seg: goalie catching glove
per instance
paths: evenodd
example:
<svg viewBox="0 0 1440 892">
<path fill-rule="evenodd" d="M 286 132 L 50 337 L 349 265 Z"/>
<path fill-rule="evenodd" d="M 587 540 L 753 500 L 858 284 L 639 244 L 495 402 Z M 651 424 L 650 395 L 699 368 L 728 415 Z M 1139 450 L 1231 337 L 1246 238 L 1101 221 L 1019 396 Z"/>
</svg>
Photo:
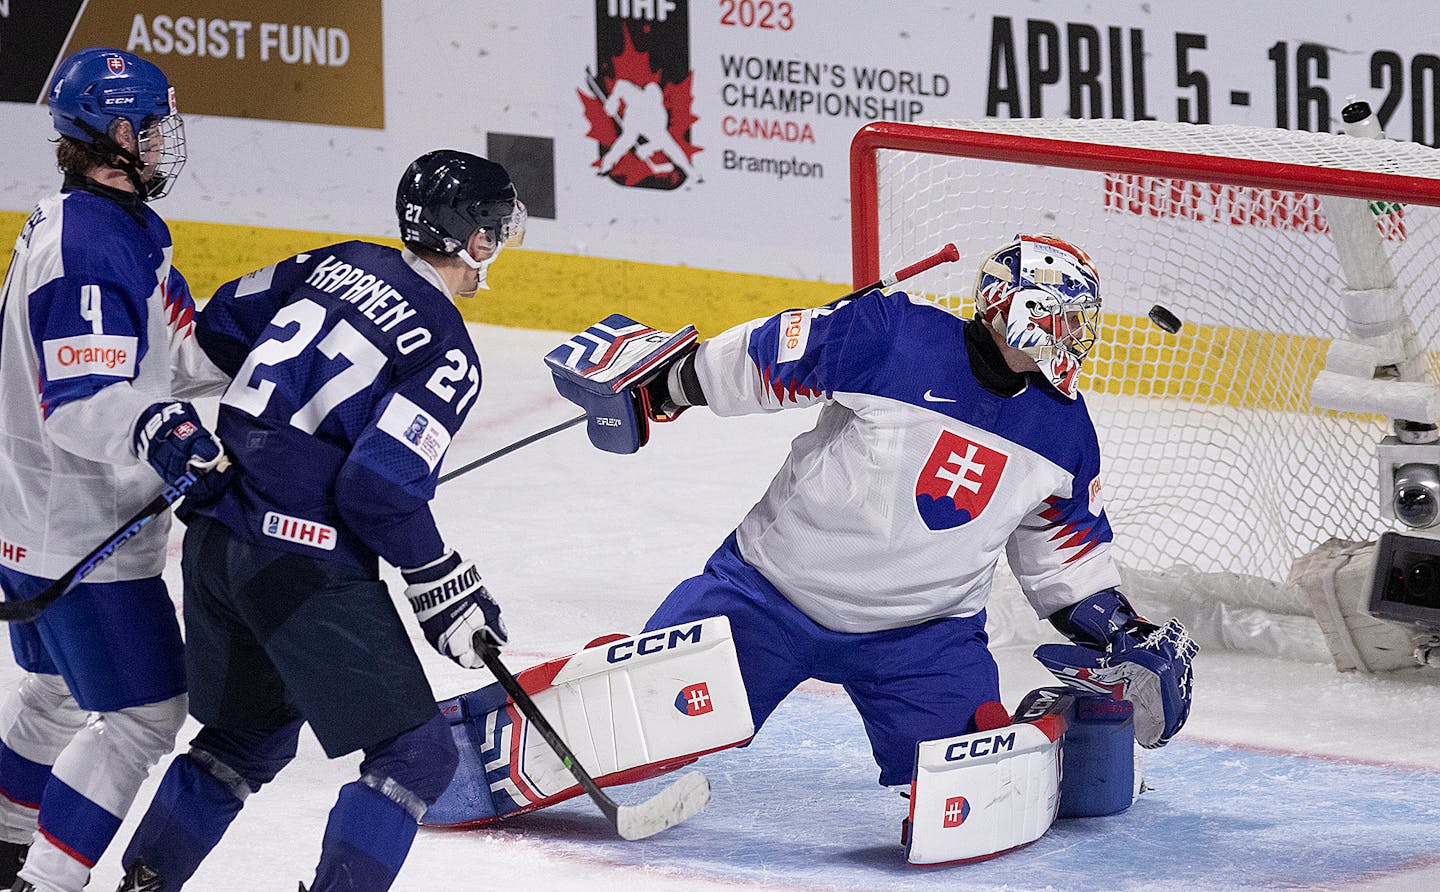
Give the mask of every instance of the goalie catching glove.
<svg viewBox="0 0 1440 892">
<path fill-rule="evenodd" d="M 1064 683 L 1082 690 L 1107 694 L 1133 702 L 1136 741 L 1148 749 L 1163 746 L 1180 731 L 1189 715 L 1192 698 L 1192 661 L 1199 649 L 1178 620 L 1172 619 L 1160 627 L 1143 620 L 1120 592 L 1108 588 L 1052 615 L 1049 621 L 1075 644 L 1046 644 L 1036 648 L 1035 657 Z"/>
<path fill-rule="evenodd" d="M 483 585 L 478 569 L 472 561 L 463 561 L 456 552 L 450 551 L 443 558 L 422 567 L 400 571 L 407 585 L 405 594 L 416 614 L 425 637 L 435 650 L 467 668 L 478 668 L 484 665 L 474 645 L 475 634 L 480 633 L 498 648 L 509 640 L 498 604 Z"/>
<path fill-rule="evenodd" d="M 649 421 L 673 421 L 687 406 L 705 403 L 693 367 L 693 355 L 698 346 L 698 334 L 691 324 L 674 333 L 662 332 L 615 313 L 566 341 L 545 356 L 559 394 L 580 406 L 587 414 L 587 432 L 593 446 L 612 453 L 633 453 L 648 441 Z"/>
</svg>

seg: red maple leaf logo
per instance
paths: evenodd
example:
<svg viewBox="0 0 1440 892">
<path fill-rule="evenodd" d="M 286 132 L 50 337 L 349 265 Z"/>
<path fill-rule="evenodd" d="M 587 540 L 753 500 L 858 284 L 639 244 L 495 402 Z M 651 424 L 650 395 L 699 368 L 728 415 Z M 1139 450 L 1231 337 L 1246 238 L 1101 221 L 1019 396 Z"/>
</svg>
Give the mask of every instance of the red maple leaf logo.
<svg viewBox="0 0 1440 892">
<path fill-rule="evenodd" d="M 601 155 L 591 164 L 620 185 L 668 189 L 676 188 L 686 181 L 691 160 L 701 149 L 689 141 L 688 132 L 697 119 L 693 111 L 693 70 L 681 81 L 663 84 L 659 71 L 652 67 L 649 54 L 635 49 L 628 27 L 623 33 L 623 51 L 611 60 L 612 74 L 601 72 L 592 80 L 591 88 L 576 90 L 590 126 L 587 135 L 598 143 Z M 662 132 L 640 132 L 641 140 L 629 139 L 632 145 L 606 167 L 607 156 L 621 139 L 633 106 L 657 91 L 667 117 Z"/>
</svg>

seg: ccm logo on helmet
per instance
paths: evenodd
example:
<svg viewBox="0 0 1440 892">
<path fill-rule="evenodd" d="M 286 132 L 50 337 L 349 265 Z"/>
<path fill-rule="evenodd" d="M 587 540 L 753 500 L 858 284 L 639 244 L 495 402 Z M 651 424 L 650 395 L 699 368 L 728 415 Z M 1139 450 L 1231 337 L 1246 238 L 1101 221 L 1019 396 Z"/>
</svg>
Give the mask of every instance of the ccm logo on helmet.
<svg viewBox="0 0 1440 892">
<path fill-rule="evenodd" d="M 135 358 L 138 342 L 136 337 L 90 334 L 44 341 L 43 348 L 47 380 L 54 381 L 96 374 L 114 377 L 133 378 L 135 373 Z"/>
</svg>

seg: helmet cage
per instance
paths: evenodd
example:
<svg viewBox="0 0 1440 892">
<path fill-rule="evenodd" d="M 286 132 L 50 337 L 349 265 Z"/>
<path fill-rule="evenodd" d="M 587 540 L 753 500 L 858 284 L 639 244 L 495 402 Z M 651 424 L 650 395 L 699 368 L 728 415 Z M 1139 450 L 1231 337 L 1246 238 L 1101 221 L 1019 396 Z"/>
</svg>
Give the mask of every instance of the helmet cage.
<svg viewBox="0 0 1440 892">
<path fill-rule="evenodd" d="M 1075 382 L 1082 365 L 1098 339 L 1101 303 L 1097 271 L 1087 254 L 1067 242 L 1050 236 L 1018 235 L 1015 241 L 997 251 L 981 265 L 974 291 L 977 314 L 1013 347 L 1029 355 L 1060 393 L 1072 399 L 1076 396 Z"/>
</svg>

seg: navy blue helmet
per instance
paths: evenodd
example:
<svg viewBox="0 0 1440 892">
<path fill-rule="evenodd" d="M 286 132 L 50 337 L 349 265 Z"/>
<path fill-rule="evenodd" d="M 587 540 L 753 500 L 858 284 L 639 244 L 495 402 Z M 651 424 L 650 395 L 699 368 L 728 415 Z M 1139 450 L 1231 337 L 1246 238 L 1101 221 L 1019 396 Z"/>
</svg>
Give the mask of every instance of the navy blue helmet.
<svg viewBox="0 0 1440 892">
<path fill-rule="evenodd" d="M 526 213 L 508 174 L 501 165 L 478 156 L 456 150 L 444 149 L 430 152 L 412 162 L 401 179 L 396 193 L 396 209 L 402 241 L 449 256 L 460 254 L 477 230 L 484 230 L 499 244 L 518 244 L 524 233 Z"/>
</svg>

